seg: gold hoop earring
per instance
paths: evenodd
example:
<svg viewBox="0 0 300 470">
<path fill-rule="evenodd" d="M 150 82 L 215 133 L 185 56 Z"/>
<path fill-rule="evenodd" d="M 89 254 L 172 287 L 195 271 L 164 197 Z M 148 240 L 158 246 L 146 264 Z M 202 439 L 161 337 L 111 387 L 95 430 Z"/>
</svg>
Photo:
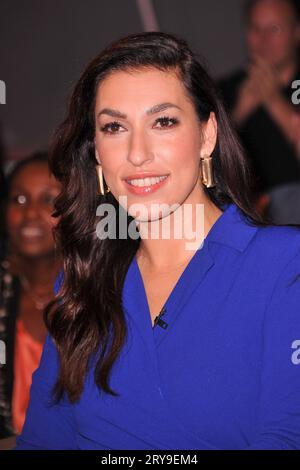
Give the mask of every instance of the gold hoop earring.
<svg viewBox="0 0 300 470">
<path fill-rule="evenodd" d="M 202 157 L 200 158 L 201 176 L 201 180 L 204 185 L 208 188 L 216 186 L 215 181 L 213 169 L 213 161 L 212 157 L 208 156 L 210 157 Z"/>
<path fill-rule="evenodd" d="M 106 191 L 105 192 L 104 185 L 104 179 L 103 174 L 102 165 L 98 164 L 97 166 L 96 164 L 96 168 L 99 184 L 99 195 L 100 193 L 103 197 L 106 194 L 110 192 L 110 188 L 108 186 Z"/>
</svg>

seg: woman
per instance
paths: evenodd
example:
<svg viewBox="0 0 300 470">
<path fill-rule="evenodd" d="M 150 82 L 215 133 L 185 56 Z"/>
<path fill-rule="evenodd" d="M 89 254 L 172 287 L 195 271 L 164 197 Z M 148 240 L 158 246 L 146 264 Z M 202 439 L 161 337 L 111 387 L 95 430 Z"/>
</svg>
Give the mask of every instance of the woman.
<svg viewBox="0 0 300 470">
<path fill-rule="evenodd" d="M 8 243 L 6 257 L 1 261 L 0 274 L 1 295 L 0 300 L 0 339 L 6 343 L 6 363 L 1 368 L 0 395 L 0 438 L 6 437 L 21 432 L 29 399 L 29 393 L 32 373 L 38 366 L 46 333 L 42 312 L 47 303 L 53 298 L 53 282 L 59 270 L 60 257 L 56 256 L 52 231 L 55 220 L 51 216 L 53 209 L 53 200 L 59 193 L 60 185 L 49 173 L 47 153 L 37 153 L 17 163 L 8 178 L 7 200 L 5 206 Z"/>
<path fill-rule="evenodd" d="M 4 238 L 3 234 L 4 220 L 4 212 L 3 203 L 5 196 L 6 189 L 4 166 L 4 162 L 5 152 L 3 143 L 2 132 L 2 126 L 0 121 L 0 255 L 1 259 L 3 257 L 4 249 Z"/>
<path fill-rule="evenodd" d="M 299 376 L 298 357 L 300 285 L 295 276 L 300 272 L 300 233 L 297 227 L 271 227 L 259 220 L 253 209 L 250 187 L 251 175 L 212 81 L 183 40 L 164 33 L 152 32 L 126 37 L 108 47 L 86 69 L 75 88 L 67 118 L 58 129 L 51 158 L 52 171 L 62 184 L 62 191 L 56 202 L 56 215 L 61 218 L 56 231 L 65 266 L 56 286 L 57 299 L 47 308 L 46 317 L 49 333 L 39 369 L 34 374 L 30 404 L 23 432 L 18 441 L 17 449 L 266 449 L 300 448 Z M 124 236 L 124 212 L 128 233 Z M 100 188 L 97 196 L 97 173 Z M 188 208 L 186 218 L 182 208 Z"/>
</svg>

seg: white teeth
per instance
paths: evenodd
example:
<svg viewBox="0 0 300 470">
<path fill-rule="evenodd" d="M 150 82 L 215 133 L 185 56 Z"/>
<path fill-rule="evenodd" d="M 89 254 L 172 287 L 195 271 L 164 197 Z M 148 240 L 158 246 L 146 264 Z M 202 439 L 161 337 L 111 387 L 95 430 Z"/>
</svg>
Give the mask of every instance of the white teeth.
<svg viewBox="0 0 300 470">
<path fill-rule="evenodd" d="M 32 227 L 25 227 L 21 229 L 21 234 L 25 236 L 41 236 L 43 232 L 42 231 L 41 229 Z"/>
<path fill-rule="evenodd" d="M 163 176 L 159 177 L 155 177 L 140 179 L 127 180 L 128 183 L 134 186 L 142 187 L 146 186 L 150 186 L 158 183 L 161 181 L 162 181 L 168 177 L 166 176 Z"/>
</svg>

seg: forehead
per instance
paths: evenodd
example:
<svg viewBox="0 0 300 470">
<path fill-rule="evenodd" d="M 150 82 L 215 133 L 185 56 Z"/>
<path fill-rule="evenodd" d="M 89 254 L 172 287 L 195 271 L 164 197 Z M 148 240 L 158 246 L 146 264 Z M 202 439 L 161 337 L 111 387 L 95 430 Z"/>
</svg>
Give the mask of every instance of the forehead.
<svg viewBox="0 0 300 470">
<path fill-rule="evenodd" d="M 295 16 L 293 9 L 287 1 L 283 0 L 263 0 L 258 2 L 251 10 L 249 14 L 249 17 L 252 21 L 253 19 L 258 20 L 274 21 L 280 22 L 293 20 Z"/>
<path fill-rule="evenodd" d="M 179 105 L 188 100 L 187 94 L 182 82 L 175 71 L 163 71 L 153 68 L 149 69 L 143 69 L 132 71 L 116 71 L 108 75 L 100 84 L 97 91 L 96 100 L 96 110 L 101 107 L 114 106 L 121 110 L 123 105 L 125 112 L 129 106 L 140 105 L 147 107 L 167 100 Z"/>
<path fill-rule="evenodd" d="M 27 188 L 31 191 L 34 191 L 36 188 L 53 186 L 55 187 L 59 187 L 59 183 L 50 172 L 47 163 L 39 162 L 30 163 L 19 170 L 12 180 L 11 185 L 11 189 L 17 186 L 18 187 Z"/>
</svg>

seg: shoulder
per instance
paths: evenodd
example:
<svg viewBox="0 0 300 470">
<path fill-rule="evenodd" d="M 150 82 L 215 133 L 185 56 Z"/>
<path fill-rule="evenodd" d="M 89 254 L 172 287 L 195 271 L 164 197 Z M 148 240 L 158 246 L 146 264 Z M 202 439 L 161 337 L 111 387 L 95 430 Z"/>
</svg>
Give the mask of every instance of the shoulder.
<svg viewBox="0 0 300 470">
<path fill-rule="evenodd" d="M 300 226 L 279 226 L 269 225 L 271 226 L 259 227 L 256 234 L 256 244 L 262 248 L 270 247 L 270 249 L 277 251 L 280 256 L 293 257 L 293 255 L 296 255 L 300 248 Z"/>
<path fill-rule="evenodd" d="M 270 227 L 258 231 L 258 242 L 261 246 L 260 255 L 263 260 L 263 265 L 264 279 L 270 277 L 270 291 L 268 288 L 268 305 L 265 314 L 265 325 L 269 327 L 272 325 L 272 329 L 267 331 L 276 332 L 276 343 L 286 340 L 291 344 L 300 328 L 300 228 L 288 226 Z"/>
<path fill-rule="evenodd" d="M 250 255 L 255 261 L 258 268 L 265 270 L 269 278 L 274 278 L 274 280 L 280 276 L 282 272 L 286 272 L 287 275 L 299 272 L 300 274 L 300 227 L 294 226 L 272 226 L 258 227 L 256 233 L 249 246 L 249 251 Z"/>
</svg>

